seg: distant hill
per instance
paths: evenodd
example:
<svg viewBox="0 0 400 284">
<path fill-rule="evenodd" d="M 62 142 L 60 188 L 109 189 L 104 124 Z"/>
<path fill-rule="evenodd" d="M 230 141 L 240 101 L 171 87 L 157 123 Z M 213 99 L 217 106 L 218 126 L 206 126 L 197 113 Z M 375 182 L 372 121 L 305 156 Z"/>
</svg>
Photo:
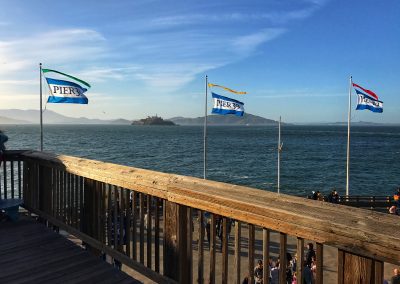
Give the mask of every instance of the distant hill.
<svg viewBox="0 0 400 284">
<path fill-rule="evenodd" d="M 123 119 L 109 120 L 94 119 L 84 118 L 86 117 L 75 118 L 69 117 L 62 115 L 50 110 L 45 110 L 43 114 L 43 120 L 45 124 L 125 124 L 127 125 L 131 123 L 131 121 Z M 30 110 L 8 109 L 0 109 L 0 124 L 39 124 L 40 114 L 40 110 Z"/>
<path fill-rule="evenodd" d="M 6 117 L 1 117 L 0 115 L 0 124 L 29 124 L 29 122 L 23 120 L 19 120 Z"/>
<path fill-rule="evenodd" d="M 207 124 L 210 125 L 275 125 L 279 122 L 273 120 L 254 115 L 245 113 L 243 117 L 239 117 L 234 115 L 211 115 L 207 116 Z M 204 125 L 204 116 L 202 117 L 193 118 L 175 117 L 168 119 L 176 124 L 181 125 Z"/>
</svg>

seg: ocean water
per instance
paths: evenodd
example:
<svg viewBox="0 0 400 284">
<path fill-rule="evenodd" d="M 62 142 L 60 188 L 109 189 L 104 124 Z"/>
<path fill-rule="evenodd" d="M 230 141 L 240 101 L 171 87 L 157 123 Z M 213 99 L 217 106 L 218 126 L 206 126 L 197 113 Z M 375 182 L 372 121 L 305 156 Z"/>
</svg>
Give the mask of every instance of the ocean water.
<svg viewBox="0 0 400 284">
<path fill-rule="evenodd" d="M 174 127 L 115 125 L 44 125 L 44 151 L 81 157 L 170 173 L 199 177 L 203 176 L 203 128 L 199 126 L 178 126 Z M 346 175 L 346 158 L 347 126 L 302 126 L 284 125 L 282 129 L 283 150 L 281 154 L 281 193 L 308 196 L 312 190 L 319 190 L 326 194 L 334 187 L 341 194 L 345 194 Z M 219 127 L 208 127 L 208 148 L 207 179 L 248 186 L 271 191 L 277 191 L 277 127 L 251 127 L 241 126 Z M 350 195 L 391 195 L 400 183 L 400 127 L 386 126 L 353 126 L 351 130 Z M 40 130 L 38 125 L 4 125 L 0 127 L 10 137 L 6 145 L 8 149 L 39 149 Z"/>
</svg>

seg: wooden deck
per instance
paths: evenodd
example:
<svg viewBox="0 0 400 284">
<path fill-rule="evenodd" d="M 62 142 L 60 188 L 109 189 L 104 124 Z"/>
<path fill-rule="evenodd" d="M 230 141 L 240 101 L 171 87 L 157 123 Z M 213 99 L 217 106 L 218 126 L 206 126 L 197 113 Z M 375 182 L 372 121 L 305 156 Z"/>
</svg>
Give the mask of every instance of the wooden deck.
<svg viewBox="0 0 400 284">
<path fill-rule="evenodd" d="M 41 224 L 28 217 L 22 217 L 17 222 L 5 221 L 0 222 L 0 283 L 113 283 L 141 283 L 125 273 L 118 270 L 111 265 L 84 250 L 69 240 L 58 234 Z"/>
</svg>

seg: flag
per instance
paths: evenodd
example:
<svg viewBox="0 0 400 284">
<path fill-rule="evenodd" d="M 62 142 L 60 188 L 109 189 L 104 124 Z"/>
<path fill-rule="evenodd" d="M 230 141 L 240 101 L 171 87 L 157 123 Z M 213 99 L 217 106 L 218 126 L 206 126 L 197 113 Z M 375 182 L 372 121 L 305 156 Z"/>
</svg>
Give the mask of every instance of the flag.
<svg viewBox="0 0 400 284">
<path fill-rule="evenodd" d="M 226 87 L 220 85 L 209 83 L 208 82 L 208 87 L 218 87 L 226 90 L 236 94 L 247 94 L 246 92 L 242 92 L 236 91 Z"/>
<path fill-rule="evenodd" d="M 378 100 L 376 100 L 371 97 L 364 94 L 361 94 L 357 92 L 357 89 L 356 91 L 358 95 L 358 98 L 356 110 L 362 110 L 367 109 L 372 111 L 373 112 L 382 113 L 383 111 L 383 102 Z"/>
<path fill-rule="evenodd" d="M 378 96 L 373 92 L 358 85 L 354 83 L 353 82 L 353 86 L 358 96 L 357 105 L 356 110 L 362 110 L 367 109 L 372 111 L 373 112 L 382 113 L 383 111 L 383 102 L 378 100 Z"/>
<path fill-rule="evenodd" d="M 67 103 L 84 104 L 88 104 L 88 98 L 83 94 L 88 90 L 80 85 L 83 85 L 89 88 L 92 87 L 88 83 L 82 80 L 75 77 L 55 70 L 49 69 L 42 69 L 42 72 L 45 74 L 50 72 L 59 74 L 63 76 L 73 80 L 73 81 L 66 80 L 60 79 L 56 79 L 45 76 L 47 82 L 50 90 L 51 94 L 48 99 L 48 103 Z"/>
<path fill-rule="evenodd" d="M 244 112 L 244 103 L 230 98 L 213 93 L 212 92 L 212 96 L 214 100 L 214 105 L 212 111 L 212 113 L 224 115 L 227 114 L 234 114 L 238 116 L 243 116 Z"/>
<path fill-rule="evenodd" d="M 371 90 L 365 89 L 358 85 L 359 84 L 352 83 L 354 88 L 355 88 L 356 92 L 358 93 L 360 92 L 364 94 L 368 94 L 368 95 L 376 100 L 378 100 L 379 99 L 377 95 L 373 92 Z"/>
</svg>

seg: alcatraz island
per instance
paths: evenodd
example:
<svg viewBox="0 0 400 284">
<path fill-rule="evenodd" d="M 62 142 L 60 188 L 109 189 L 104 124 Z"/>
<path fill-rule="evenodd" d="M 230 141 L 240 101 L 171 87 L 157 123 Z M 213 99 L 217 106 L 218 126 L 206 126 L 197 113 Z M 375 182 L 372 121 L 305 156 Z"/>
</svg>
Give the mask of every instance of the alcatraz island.
<svg viewBox="0 0 400 284">
<path fill-rule="evenodd" d="M 138 120 L 132 122 L 131 125 L 157 125 L 168 126 L 172 126 L 177 125 L 173 122 L 168 120 L 164 120 L 163 118 L 157 116 L 157 115 L 155 116 L 149 116 L 146 118 Z"/>
</svg>

